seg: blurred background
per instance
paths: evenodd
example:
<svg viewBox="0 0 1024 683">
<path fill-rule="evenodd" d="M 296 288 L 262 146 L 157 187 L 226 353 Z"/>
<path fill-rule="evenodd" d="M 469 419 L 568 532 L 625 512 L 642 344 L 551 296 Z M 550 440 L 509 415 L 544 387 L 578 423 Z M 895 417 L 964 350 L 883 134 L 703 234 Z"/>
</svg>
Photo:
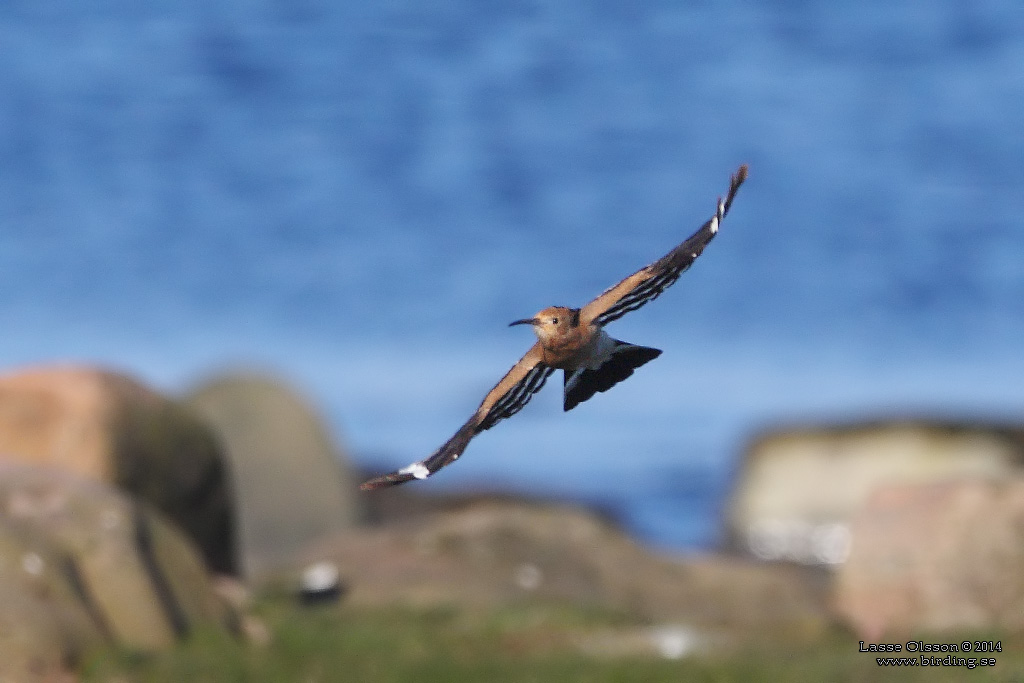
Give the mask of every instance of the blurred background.
<svg viewBox="0 0 1024 683">
<path fill-rule="evenodd" d="M 720 540 L 723 507 L 743 445 L 765 424 L 918 414 L 1016 421 L 1024 412 L 1024 267 L 1024 13 L 1012 0 L 864 2 L 458 2 L 107 2 L 4 2 L 0 20 L 0 367 L 71 361 L 112 367 L 170 393 L 183 392 L 221 368 L 255 367 L 286 377 L 311 396 L 361 467 L 380 471 L 423 458 L 449 437 L 534 338 L 506 324 L 551 304 L 578 305 L 674 246 L 708 218 L 741 162 L 752 170 L 720 235 L 688 273 L 658 301 L 608 328 L 612 336 L 666 351 L 627 382 L 564 415 L 556 380 L 519 415 L 477 439 L 459 463 L 421 486 L 440 491 L 499 488 L 602 504 L 644 541 L 674 551 L 712 547 Z"/>
</svg>

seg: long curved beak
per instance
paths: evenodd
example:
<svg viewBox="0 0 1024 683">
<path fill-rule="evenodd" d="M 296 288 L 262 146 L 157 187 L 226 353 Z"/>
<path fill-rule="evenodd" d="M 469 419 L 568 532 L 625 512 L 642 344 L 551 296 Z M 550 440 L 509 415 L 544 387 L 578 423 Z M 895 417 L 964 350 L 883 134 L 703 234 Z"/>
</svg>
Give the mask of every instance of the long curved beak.
<svg viewBox="0 0 1024 683">
<path fill-rule="evenodd" d="M 530 318 L 528 319 L 520 319 L 512 322 L 508 326 L 513 326 L 517 325 L 528 324 L 533 325 L 537 323 L 537 318 Z"/>
</svg>

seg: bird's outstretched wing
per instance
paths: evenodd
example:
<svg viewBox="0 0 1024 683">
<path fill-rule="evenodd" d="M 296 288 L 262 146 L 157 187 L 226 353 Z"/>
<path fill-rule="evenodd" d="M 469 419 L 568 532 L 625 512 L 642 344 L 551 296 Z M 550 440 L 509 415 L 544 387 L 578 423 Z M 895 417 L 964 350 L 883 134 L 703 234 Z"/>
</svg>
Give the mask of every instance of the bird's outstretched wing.
<svg viewBox="0 0 1024 683">
<path fill-rule="evenodd" d="M 486 396 L 473 416 L 443 445 L 428 458 L 388 474 L 377 477 L 363 483 L 360 488 L 365 491 L 399 484 L 415 479 L 424 479 L 459 458 L 475 435 L 493 426 L 501 420 L 517 413 L 543 385 L 554 369 L 542 362 L 542 348 L 538 342 L 515 364 L 503 378 Z"/>
<path fill-rule="evenodd" d="M 715 215 L 690 237 L 659 260 L 645 267 L 608 289 L 581 309 L 580 324 L 596 324 L 602 326 L 613 321 L 653 300 L 678 279 L 681 274 L 690 267 L 717 232 L 722 221 L 728 212 L 736 192 L 747 177 L 747 166 L 743 165 L 732 177 L 729 190 L 724 201 L 719 198 Z"/>
</svg>

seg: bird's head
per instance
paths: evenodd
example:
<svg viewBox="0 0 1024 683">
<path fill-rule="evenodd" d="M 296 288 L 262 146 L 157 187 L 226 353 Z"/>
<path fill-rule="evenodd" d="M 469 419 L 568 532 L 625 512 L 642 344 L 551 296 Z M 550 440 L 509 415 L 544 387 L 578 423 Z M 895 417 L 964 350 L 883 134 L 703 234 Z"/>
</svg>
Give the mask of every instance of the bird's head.
<svg viewBox="0 0 1024 683">
<path fill-rule="evenodd" d="M 559 306 L 553 306 L 544 309 L 531 318 L 522 319 L 511 322 L 510 326 L 525 324 L 529 324 L 533 326 L 534 331 L 540 340 L 544 341 L 564 334 L 571 328 L 578 326 L 580 310 Z"/>
</svg>

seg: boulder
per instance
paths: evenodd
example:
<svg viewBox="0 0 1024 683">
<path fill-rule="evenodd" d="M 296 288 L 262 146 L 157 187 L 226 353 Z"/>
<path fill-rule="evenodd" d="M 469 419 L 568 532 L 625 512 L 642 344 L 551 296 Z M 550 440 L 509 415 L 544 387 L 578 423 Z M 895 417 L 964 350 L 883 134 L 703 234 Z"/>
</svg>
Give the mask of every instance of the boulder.
<svg viewBox="0 0 1024 683">
<path fill-rule="evenodd" d="M 124 376 L 101 370 L 71 366 L 31 369 L 0 377 L 0 455 L 27 463 L 56 466 L 96 480 L 111 483 L 152 504 L 187 533 L 200 548 L 209 567 L 220 572 L 234 571 L 232 516 L 225 463 L 213 432 L 189 410 Z"/>
<path fill-rule="evenodd" d="M 911 420 L 903 421 L 867 422 L 842 426 L 776 430 L 756 438 L 747 449 L 727 513 L 729 543 L 762 559 L 831 565 L 843 562 L 849 549 L 849 521 L 877 486 L 889 483 L 937 482 L 967 477 L 997 480 L 1024 471 L 1024 430 L 1008 426 Z"/>
<path fill-rule="evenodd" d="M 216 595 L 198 550 L 180 531 L 147 505 L 106 484 L 78 476 L 63 469 L 0 461 L 0 522 L 41 548 L 54 548 L 59 555 L 36 553 L 42 560 L 29 562 L 31 566 L 57 567 L 73 589 L 74 598 L 95 628 L 111 641 L 130 648 L 149 650 L 168 646 L 200 624 L 234 627 L 233 615 Z M 17 561 L 26 566 L 25 554 L 15 554 L 0 561 L 12 567 Z M 64 605 L 67 592 L 49 592 L 57 605 Z"/>
<path fill-rule="evenodd" d="M 216 430 L 229 458 L 232 475 L 238 527 L 238 553 L 244 575 L 251 578 L 292 565 L 298 552 L 308 545 L 356 524 L 363 516 L 357 478 L 326 426 L 307 401 L 279 380 L 257 375 L 231 375 L 212 380 L 198 388 L 187 397 L 187 404 L 206 419 Z"/>
<path fill-rule="evenodd" d="M 534 600 L 566 601 L 625 612 L 645 619 L 687 623 L 703 628 L 762 629 L 791 633 L 817 631 L 826 623 L 824 586 L 814 570 L 765 564 L 717 555 L 683 559 L 664 558 L 637 545 L 619 529 L 586 509 L 551 504 L 477 501 L 461 509 L 430 514 L 417 521 L 351 530 L 326 541 L 305 556 L 308 563 L 333 562 L 349 590 L 347 602 L 372 606 L 409 604 L 487 606 Z"/>
<path fill-rule="evenodd" d="M 90 649 L 108 642 L 102 626 L 95 621 L 80 596 L 71 561 L 67 554 L 44 538 L 32 535 L 0 516 L 0 681 L 34 682 L 75 680 L 72 672 Z"/>
<path fill-rule="evenodd" d="M 894 485 L 878 489 L 852 521 L 850 556 L 835 576 L 834 601 L 837 612 L 868 640 L 878 640 L 882 635 L 974 629 L 1024 629 L 1024 535 L 1024 477 L 1002 482 L 980 480 L 918 485 Z"/>
</svg>

